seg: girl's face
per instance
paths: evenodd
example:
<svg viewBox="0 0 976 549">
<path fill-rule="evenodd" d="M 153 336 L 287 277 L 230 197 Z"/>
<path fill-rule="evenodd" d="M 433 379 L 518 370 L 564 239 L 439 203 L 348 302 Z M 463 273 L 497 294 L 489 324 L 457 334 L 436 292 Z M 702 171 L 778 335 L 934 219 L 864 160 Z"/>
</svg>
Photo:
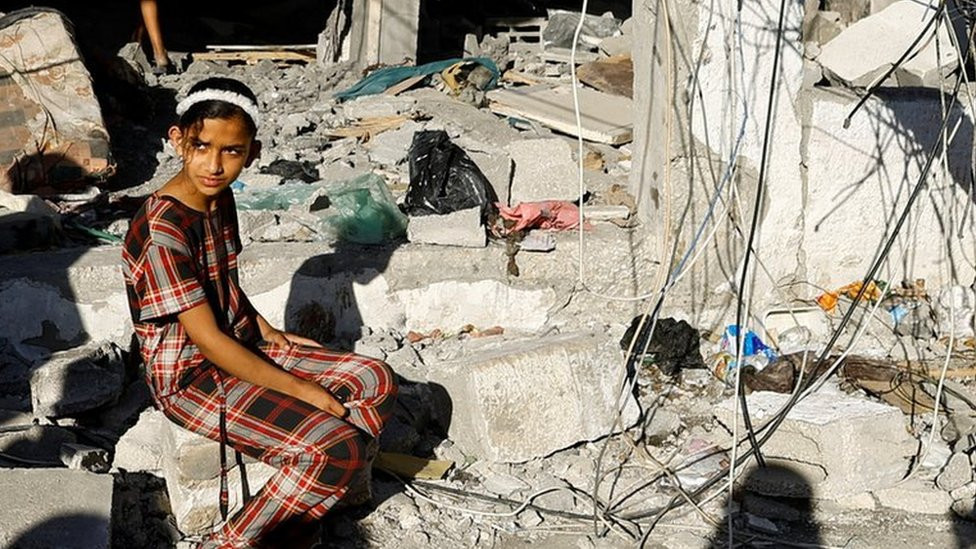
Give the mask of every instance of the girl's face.
<svg viewBox="0 0 976 549">
<path fill-rule="evenodd" d="M 198 194 L 206 201 L 212 200 L 235 181 L 243 169 L 251 164 L 256 157 L 259 149 L 259 143 L 254 140 L 243 120 L 238 117 L 228 118 L 204 118 L 198 132 L 193 127 L 183 130 L 176 126 L 170 128 L 169 136 L 175 149 L 181 152 L 183 160 L 183 172 L 185 180 L 190 186 L 184 189 L 191 194 Z"/>
</svg>

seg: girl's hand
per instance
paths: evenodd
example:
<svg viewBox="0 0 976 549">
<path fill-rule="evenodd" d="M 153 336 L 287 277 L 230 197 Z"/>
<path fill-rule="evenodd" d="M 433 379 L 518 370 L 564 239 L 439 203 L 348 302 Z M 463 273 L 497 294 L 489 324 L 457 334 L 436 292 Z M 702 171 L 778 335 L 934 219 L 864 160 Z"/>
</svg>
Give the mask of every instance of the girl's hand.
<svg viewBox="0 0 976 549">
<path fill-rule="evenodd" d="M 347 416 L 348 410 L 331 393 L 320 385 L 314 382 L 308 382 L 307 386 L 308 398 L 302 398 L 317 408 L 325 412 L 340 418 Z"/>
<path fill-rule="evenodd" d="M 263 339 L 273 344 L 287 349 L 294 345 L 303 345 L 320 348 L 324 347 L 314 340 L 290 333 L 275 329 L 272 329 L 263 334 Z"/>
</svg>

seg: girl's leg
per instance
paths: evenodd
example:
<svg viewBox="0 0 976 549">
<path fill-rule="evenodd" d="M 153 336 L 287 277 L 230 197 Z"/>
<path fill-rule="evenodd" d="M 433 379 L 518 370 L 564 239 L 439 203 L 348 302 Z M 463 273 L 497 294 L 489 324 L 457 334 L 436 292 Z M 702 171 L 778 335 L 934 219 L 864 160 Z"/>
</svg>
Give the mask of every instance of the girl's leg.
<svg viewBox="0 0 976 549">
<path fill-rule="evenodd" d="M 394 409 L 398 389 L 396 377 L 390 368 L 383 361 L 347 352 L 339 352 L 321 348 L 297 345 L 287 349 L 261 342 L 258 349 L 269 358 L 294 375 L 319 382 L 347 407 L 349 415 L 344 419 L 376 438 Z"/>
<path fill-rule="evenodd" d="M 204 543 L 204 547 L 252 547 L 279 524 L 298 517 L 319 518 L 343 496 L 356 472 L 364 466 L 365 443 L 360 432 L 348 423 L 293 398 L 231 377 L 225 377 L 223 383 L 227 401 L 227 433 L 229 445 L 280 469 L 258 494 L 249 501 Z M 219 439 L 218 388 L 211 375 L 201 375 L 171 403 L 166 414 L 181 426 L 214 439 Z"/>
</svg>

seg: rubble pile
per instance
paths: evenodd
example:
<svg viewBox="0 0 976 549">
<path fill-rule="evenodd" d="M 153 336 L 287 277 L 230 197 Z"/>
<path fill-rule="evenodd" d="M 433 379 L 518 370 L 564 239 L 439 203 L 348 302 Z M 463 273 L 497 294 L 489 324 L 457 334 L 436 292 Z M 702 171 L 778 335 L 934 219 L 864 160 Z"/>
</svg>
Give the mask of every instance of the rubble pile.
<svg viewBox="0 0 976 549">
<path fill-rule="evenodd" d="M 266 59 L 250 64 L 183 58 L 180 73 L 155 76 L 139 47 L 126 46 L 118 53 L 161 118 L 198 79 L 223 74 L 248 83 L 264 108 L 261 157 L 233 183 L 244 247 L 241 283 L 268 320 L 332 346 L 386 361 L 401 378 L 397 411 L 382 436 L 361 505 L 349 504 L 323 521 L 328 547 L 506 547 L 520 542 L 582 547 L 625 547 L 646 538 L 667 548 L 723 544 L 726 518 L 748 539 L 790 539 L 830 546 L 874 530 L 863 512 L 895 522 L 910 512 L 930 521 L 976 521 L 973 463 L 976 396 L 967 366 L 973 358 L 973 289 L 953 286 L 930 296 L 922 279 L 893 288 L 881 281 L 839 287 L 770 315 L 753 332 L 734 325 L 696 326 L 692 316 L 638 315 L 633 302 L 606 303 L 577 278 L 576 228 L 589 238 L 588 256 L 612 290 L 638 295 L 632 264 L 651 261 L 629 183 L 633 129 L 633 22 L 587 14 L 576 53 L 581 111 L 577 128 L 569 68 L 578 13 L 552 10 L 538 42 L 526 43 L 505 35 L 468 36 L 464 59 L 359 72 L 353 64 L 281 63 Z M 21 495 L 25 483 L 67 496 L 5 529 L 10 513 L 0 510 L 0 544 L 41 539 L 48 530 L 37 525 L 60 513 L 77 513 L 85 547 L 168 547 L 186 545 L 218 524 L 218 444 L 177 427 L 151 406 L 127 321 L 118 258 L 128 212 L 181 168 L 177 156 L 153 126 L 107 119 L 120 172 L 109 184 L 0 195 L 0 220 L 11 210 L 49 221 L 0 233 L 0 251 L 43 248 L 42 253 L 0 256 L 0 318 L 11 326 L 0 341 L 0 488 Z M 879 17 L 892 24 L 922 14 L 913 2 L 897 2 L 876 13 L 854 15 L 828 2 L 806 22 L 807 54 L 830 83 L 863 88 L 885 70 L 888 57 L 839 55 L 883 27 L 866 24 Z M 246 458 L 229 474 L 231 511 L 266 482 L 274 470 Z M 848 328 L 825 365 L 817 360 L 842 314 L 863 293 L 856 316 L 871 329 Z M 932 70 L 924 55 L 897 75 L 898 83 L 936 85 Z M 751 429 L 761 437 L 762 466 L 744 456 L 752 443 L 730 444 Z M 720 498 L 732 466 L 736 473 L 732 502 Z M 941 361 L 950 352 L 955 358 L 942 385 Z M 752 426 L 733 413 L 745 402 Z M 735 395 L 737 377 L 748 395 Z"/>
</svg>

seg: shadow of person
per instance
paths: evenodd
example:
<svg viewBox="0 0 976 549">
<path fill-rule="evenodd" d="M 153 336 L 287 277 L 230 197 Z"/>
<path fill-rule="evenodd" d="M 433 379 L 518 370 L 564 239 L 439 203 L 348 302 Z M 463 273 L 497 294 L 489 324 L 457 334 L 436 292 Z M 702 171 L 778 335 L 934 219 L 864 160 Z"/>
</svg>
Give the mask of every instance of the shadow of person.
<svg viewBox="0 0 976 549">
<path fill-rule="evenodd" d="M 813 515 L 812 487 L 806 476 L 788 461 L 767 457 L 767 467 L 758 467 L 753 464 L 748 472 L 737 481 L 731 520 L 734 536 L 734 546 L 752 546 L 753 542 L 759 545 L 774 546 L 779 542 L 817 547 L 823 544 L 820 527 Z M 709 547 L 716 549 L 729 548 L 729 515 L 719 519 L 719 525 L 710 537 Z M 728 510 L 728 500 L 721 508 Z"/>
<path fill-rule="evenodd" d="M 85 513 L 71 513 L 48 518 L 16 536 L 6 547 L 10 549 L 46 549 L 50 548 L 73 549 L 86 549 L 92 547 L 108 547 L 110 540 L 110 530 L 108 517 Z M 0 542 L 4 541 L 4 536 L 0 535 Z"/>
<path fill-rule="evenodd" d="M 400 389 L 395 410 L 379 439 L 380 451 L 412 455 L 425 458 L 433 455 L 434 448 L 447 438 L 453 407 L 452 400 L 443 386 L 425 381 L 419 372 L 420 358 L 392 328 L 391 323 L 402 325 L 403 317 L 393 313 L 384 276 L 399 242 L 368 246 L 339 241 L 335 244 L 332 252 L 308 258 L 295 272 L 286 304 L 284 324 L 286 330 L 314 339 L 330 348 L 358 352 L 388 361 L 397 375 Z M 327 515 L 324 524 L 331 540 L 326 547 L 348 548 L 368 546 L 366 535 L 358 523 L 386 500 L 404 490 L 401 481 L 389 475 L 376 475 L 374 469 L 372 502 Z M 382 348 L 357 346 L 356 342 L 365 339 L 383 341 Z"/>
<path fill-rule="evenodd" d="M 953 547 L 957 549 L 971 549 L 976 547 L 976 524 L 963 518 L 954 516 L 952 519 L 952 528 L 955 541 Z"/>
</svg>

